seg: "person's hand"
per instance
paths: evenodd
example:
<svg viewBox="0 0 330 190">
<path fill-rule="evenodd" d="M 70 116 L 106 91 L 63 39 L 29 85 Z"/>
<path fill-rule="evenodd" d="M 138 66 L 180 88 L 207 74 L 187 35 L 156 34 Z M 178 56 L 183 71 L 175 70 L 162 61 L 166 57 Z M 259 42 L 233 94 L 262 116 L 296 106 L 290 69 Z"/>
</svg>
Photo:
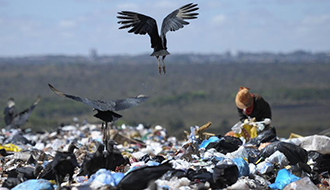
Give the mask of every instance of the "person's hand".
<svg viewBox="0 0 330 190">
<path fill-rule="evenodd" d="M 267 125 L 269 125 L 271 123 L 271 119 L 267 118 L 264 119 L 264 124 Z"/>
</svg>

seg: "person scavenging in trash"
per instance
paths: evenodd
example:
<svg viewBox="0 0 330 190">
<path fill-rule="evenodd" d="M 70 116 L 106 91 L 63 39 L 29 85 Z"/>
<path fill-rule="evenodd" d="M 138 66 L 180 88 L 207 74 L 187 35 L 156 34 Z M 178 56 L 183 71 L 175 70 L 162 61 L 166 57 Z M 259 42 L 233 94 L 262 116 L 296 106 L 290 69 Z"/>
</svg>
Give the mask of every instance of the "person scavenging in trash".
<svg viewBox="0 0 330 190">
<path fill-rule="evenodd" d="M 269 119 L 270 121 L 272 117 L 271 108 L 268 102 L 264 100 L 262 96 L 258 94 L 254 94 L 249 91 L 250 89 L 246 87 L 239 87 L 238 93 L 237 93 L 235 101 L 240 119 L 239 120 L 243 122 L 244 122 L 245 119 L 250 119 L 255 118 L 256 121 L 263 121 Z"/>
<path fill-rule="evenodd" d="M 240 121 L 231 129 L 237 134 L 238 132 L 242 136 L 247 140 L 255 137 L 260 133 L 267 130 L 272 130 L 275 136 L 276 134 L 275 128 L 270 125 L 272 120 L 272 115 L 271 108 L 268 102 L 260 95 L 255 93 L 251 93 L 249 88 L 240 86 L 238 91 L 236 95 L 235 101 Z M 245 130 L 241 131 L 242 127 Z"/>
</svg>

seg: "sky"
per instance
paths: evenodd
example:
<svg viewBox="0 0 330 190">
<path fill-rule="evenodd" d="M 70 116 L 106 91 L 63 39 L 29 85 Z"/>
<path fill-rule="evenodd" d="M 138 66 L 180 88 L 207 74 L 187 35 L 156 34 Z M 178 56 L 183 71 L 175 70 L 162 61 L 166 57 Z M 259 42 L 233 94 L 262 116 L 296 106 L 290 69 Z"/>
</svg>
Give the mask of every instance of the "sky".
<svg viewBox="0 0 330 190">
<path fill-rule="evenodd" d="M 152 53 L 149 35 L 136 35 L 127 33 L 127 30 L 118 30 L 117 12 L 125 10 L 138 12 L 156 18 L 159 30 L 163 18 L 172 11 L 190 2 L 183 0 L 157 0 L 50 0 L 0 0 L 0 56 L 4 57 L 42 55 L 88 55 L 91 49 L 96 49 L 99 55 L 134 55 L 148 53 Z M 200 9 L 198 19 L 190 20 L 190 24 L 177 31 L 167 33 L 167 44 L 168 50 L 171 54 L 188 53 L 223 53 L 229 51 L 233 53 L 240 51 L 253 52 L 263 52 L 284 53 L 299 50 L 314 52 L 330 52 L 330 0 L 195 0 Z"/>
</svg>

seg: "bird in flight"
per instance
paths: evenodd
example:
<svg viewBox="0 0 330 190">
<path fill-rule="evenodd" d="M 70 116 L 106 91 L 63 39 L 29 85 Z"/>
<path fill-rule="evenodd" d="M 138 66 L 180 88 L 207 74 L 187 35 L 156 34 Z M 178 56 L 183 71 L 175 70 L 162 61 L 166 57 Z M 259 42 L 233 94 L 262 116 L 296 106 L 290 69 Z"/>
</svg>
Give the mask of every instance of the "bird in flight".
<svg viewBox="0 0 330 190">
<path fill-rule="evenodd" d="M 136 106 L 147 100 L 150 97 L 148 97 L 144 95 L 140 95 L 136 97 L 126 98 L 127 99 L 113 100 L 91 100 L 87 98 L 82 98 L 77 96 L 66 94 L 60 91 L 55 88 L 50 84 L 48 84 L 51 90 L 55 93 L 60 96 L 69 98 L 82 103 L 91 107 L 98 112 L 94 116 L 100 119 L 105 122 L 113 122 L 122 117 L 123 116 L 119 114 L 114 111 L 118 111 L 130 108 L 134 106 Z"/>
<path fill-rule="evenodd" d="M 38 96 L 36 101 L 28 108 L 18 113 L 15 112 L 15 103 L 13 98 L 10 98 L 8 102 L 8 106 L 6 107 L 4 111 L 5 117 L 5 123 L 8 129 L 9 128 L 17 128 L 23 125 L 27 122 L 29 117 L 31 114 L 31 113 L 38 104 L 42 97 Z"/>
<path fill-rule="evenodd" d="M 160 61 L 160 57 L 162 57 L 162 66 L 164 74 L 166 73 L 165 65 L 164 60 L 166 56 L 170 54 L 167 50 L 166 42 L 167 44 L 166 35 L 167 31 L 174 31 L 178 30 L 189 24 L 185 19 L 196 19 L 199 13 L 195 13 L 199 9 L 196 4 L 190 3 L 185 5 L 180 8 L 175 10 L 166 16 L 163 20 L 161 30 L 159 36 L 156 20 L 148 16 L 139 13 L 128 11 L 122 11 L 117 13 L 120 14 L 116 17 L 119 19 L 118 23 L 123 25 L 119 29 L 131 28 L 127 33 L 131 33 L 143 35 L 148 34 L 151 39 L 151 46 L 155 51 L 149 56 L 156 56 L 158 63 L 158 67 L 160 75 L 162 71 L 161 68 Z"/>
<path fill-rule="evenodd" d="M 48 84 L 51 90 L 55 93 L 60 96 L 69 98 L 82 103 L 91 107 L 98 112 L 94 115 L 97 119 L 98 118 L 105 122 L 105 126 L 103 129 L 103 140 L 107 146 L 107 139 L 110 135 L 108 133 L 108 122 L 113 122 L 122 117 L 123 116 L 119 114 L 114 111 L 118 111 L 130 108 L 138 105 L 147 100 L 150 97 L 143 95 L 139 95 L 135 97 L 125 98 L 127 99 L 113 100 L 91 100 L 87 98 L 82 98 L 77 96 L 66 94 L 60 91 L 55 88 L 50 84 Z"/>
</svg>

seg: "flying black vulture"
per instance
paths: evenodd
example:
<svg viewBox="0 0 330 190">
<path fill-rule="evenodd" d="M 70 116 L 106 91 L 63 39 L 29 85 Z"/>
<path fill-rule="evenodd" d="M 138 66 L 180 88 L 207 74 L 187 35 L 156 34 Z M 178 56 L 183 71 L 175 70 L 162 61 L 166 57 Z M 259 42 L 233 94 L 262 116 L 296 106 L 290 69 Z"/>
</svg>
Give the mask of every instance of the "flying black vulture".
<svg viewBox="0 0 330 190">
<path fill-rule="evenodd" d="M 8 128 L 9 127 L 19 127 L 25 124 L 34 108 L 36 107 L 40 100 L 41 99 L 40 96 L 38 96 L 36 101 L 28 108 L 21 112 L 17 114 L 15 112 L 15 103 L 13 99 L 9 99 L 8 104 L 4 111 L 5 117 L 5 122 Z"/>
<path fill-rule="evenodd" d="M 159 73 L 161 74 L 160 58 L 158 57 L 162 56 L 163 72 L 166 73 L 164 60 L 166 56 L 170 54 L 167 50 L 166 42 L 167 44 L 166 35 L 167 31 L 174 31 L 178 30 L 189 24 L 185 19 L 196 19 L 198 14 L 199 13 L 193 12 L 198 10 L 197 4 L 190 3 L 185 5 L 180 8 L 175 10 L 166 16 L 163 20 L 161 30 L 159 36 L 156 20 L 148 16 L 134 12 L 128 11 L 122 11 L 117 13 L 120 14 L 116 17 L 119 19 L 118 23 L 123 25 L 118 29 L 132 28 L 127 32 L 131 33 L 143 35 L 148 34 L 151 39 L 151 47 L 155 50 L 150 56 L 156 56 L 158 61 L 158 65 Z"/>
<path fill-rule="evenodd" d="M 136 106 L 147 100 L 148 98 L 147 96 L 141 95 L 134 97 L 118 100 L 90 100 L 86 98 L 83 98 L 72 95 L 65 94 L 55 88 L 50 84 L 48 84 L 51 90 L 55 93 L 60 96 L 69 98 L 83 103 L 84 104 L 94 108 L 97 112 L 94 116 L 100 119 L 106 123 L 109 122 L 113 122 L 122 117 L 121 115 L 114 111 L 118 111 L 130 108 L 134 106 Z"/>
<path fill-rule="evenodd" d="M 9 98 L 8 103 L 7 101 L 7 105 L 4 110 L 4 115 L 5 115 L 4 119 L 6 126 L 10 125 L 16 113 L 15 108 L 15 102 L 13 98 Z"/>
<path fill-rule="evenodd" d="M 87 105 L 94 108 L 93 109 L 97 111 L 98 112 L 94 116 L 100 119 L 105 122 L 105 126 L 103 129 L 103 134 L 104 138 L 107 138 L 108 126 L 108 122 L 113 122 L 122 117 L 122 116 L 114 111 L 118 111 L 130 108 L 134 106 L 136 106 L 147 100 L 149 97 L 142 95 L 135 97 L 117 100 L 92 100 L 85 98 L 83 98 L 72 95 L 65 94 L 55 88 L 50 84 L 48 84 L 51 90 L 55 93 L 60 96 L 65 97 L 81 102 L 86 105 Z M 108 142 L 104 142 L 104 143 L 107 147 Z"/>
</svg>

